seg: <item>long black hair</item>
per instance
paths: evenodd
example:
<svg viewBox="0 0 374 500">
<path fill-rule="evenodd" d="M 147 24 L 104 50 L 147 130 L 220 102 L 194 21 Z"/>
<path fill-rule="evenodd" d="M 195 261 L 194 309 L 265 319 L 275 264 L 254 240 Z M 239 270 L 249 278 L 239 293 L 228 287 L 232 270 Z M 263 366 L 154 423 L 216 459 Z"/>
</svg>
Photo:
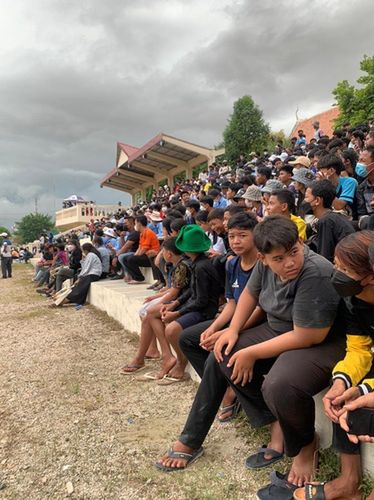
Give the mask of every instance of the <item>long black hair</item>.
<svg viewBox="0 0 374 500">
<path fill-rule="evenodd" d="M 83 252 L 92 253 L 94 253 L 102 262 L 102 258 L 100 252 L 90 243 L 84 243 L 81 248 Z"/>
</svg>

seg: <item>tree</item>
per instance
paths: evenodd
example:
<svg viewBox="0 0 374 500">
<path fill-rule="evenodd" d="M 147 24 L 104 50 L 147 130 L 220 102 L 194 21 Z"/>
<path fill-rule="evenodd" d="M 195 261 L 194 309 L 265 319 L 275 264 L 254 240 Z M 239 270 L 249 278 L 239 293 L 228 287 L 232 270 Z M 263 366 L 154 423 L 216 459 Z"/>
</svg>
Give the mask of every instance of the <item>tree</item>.
<svg viewBox="0 0 374 500">
<path fill-rule="evenodd" d="M 243 96 L 234 103 L 233 112 L 223 133 L 223 137 L 226 151 L 225 157 L 230 161 L 234 161 L 238 158 L 240 154 L 248 154 L 252 151 L 262 150 L 266 145 L 269 139 L 270 128 L 268 124 L 264 121 L 262 112 L 250 96 Z"/>
<path fill-rule="evenodd" d="M 367 74 L 358 78 L 356 82 L 360 85 L 359 89 L 355 87 L 346 80 L 340 81 L 332 92 L 340 109 L 340 113 L 338 117 L 335 121 L 335 126 L 340 127 L 343 123 L 348 122 L 353 126 L 363 123 L 374 116 L 374 56 L 370 57 L 365 55 L 363 59 L 360 63 L 360 70 Z"/>
<path fill-rule="evenodd" d="M 30 213 L 22 218 L 19 222 L 16 223 L 16 234 L 18 238 L 21 243 L 25 243 L 32 242 L 40 237 L 41 233 L 48 231 L 50 231 L 54 228 L 54 224 L 52 220 L 50 215 L 35 213 L 37 214 Z"/>
</svg>

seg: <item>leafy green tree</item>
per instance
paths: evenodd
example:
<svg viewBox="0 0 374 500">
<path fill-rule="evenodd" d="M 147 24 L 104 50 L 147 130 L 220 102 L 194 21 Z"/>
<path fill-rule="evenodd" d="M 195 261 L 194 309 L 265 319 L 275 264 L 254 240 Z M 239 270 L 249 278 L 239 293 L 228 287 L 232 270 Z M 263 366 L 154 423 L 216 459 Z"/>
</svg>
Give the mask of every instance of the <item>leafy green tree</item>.
<svg viewBox="0 0 374 500">
<path fill-rule="evenodd" d="M 25 243 L 32 242 L 40 237 L 41 233 L 54 229 L 54 224 L 52 220 L 50 215 L 37 213 L 35 214 L 31 213 L 24 216 L 20 221 L 16 223 L 16 234 L 20 243 Z"/>
<path fill-rule="evenodd" d="M 275 148 L 278 144 L 283 146 L 287 148 L 291 146 L 291 141 L 289 137 L 287 137 L 283 129 L 282 130 L 274 132 L 273 131 L 269 134 L 269 138 L 266 145 L 266 150 L 272 154 Z"/>
<path fill-rule="evenodd" d="M 234 103 L 233 112 L 223 133 L 223 137 L 226 151 L 225 157 L 230 161 L 234 161 L 238 158 L 240 154 L 248 154 L 252 151 L 263 150 L 266 146 L 269 139 L 270 129 L 268 124 L 264 121 L 262 112 L 250 96 L 243 96 Z"/>
<path fill-rule="evenodd" d="M 365 55 L 363 59 L 360 63 L 360 70 L 366 74 L 358 78 L 357 83 L 361 86 L 357 88 L 352 85 L 346 80 L 340 81 L 332 92 L 340 109 L 340 113 L 338 117 L 335 121 L 335 126 L 340 127 L 343 123 L 348 122 L 353 126 L 366 122 L 370 118 L 374 116 L 374 56 L 370 57 Z"/>
</svg>

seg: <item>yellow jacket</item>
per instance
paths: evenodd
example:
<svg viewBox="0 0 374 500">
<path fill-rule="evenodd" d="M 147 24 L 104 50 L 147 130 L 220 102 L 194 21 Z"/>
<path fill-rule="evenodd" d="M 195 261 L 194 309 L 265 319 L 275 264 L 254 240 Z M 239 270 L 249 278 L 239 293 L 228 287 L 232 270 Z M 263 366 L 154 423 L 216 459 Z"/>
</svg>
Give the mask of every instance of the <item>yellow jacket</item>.
<svg viewBox="0 0 374 500">
<path fill-rule="evenodd" d="M 356 335 L 349 335 L 348 333 L 347 337 L 346 356 L 342 361 L 338 362 L 333 371 L 333 379 L 339 378 L 343 379 L 348 387 L 355 386 L 362 382 L 359 387 L 360 387 L 362 393 L 365 394 L 374 390 L 374 379 L 363 379 L 370 371 L 373 360 L 373 354 L 372 350 L 373 344 L 373 340 L 370 336 Z"/>
<path fill-rule="evenodd" d="M 290 219 L 296 224 L 298 231 L 299 236 L 301 239 L 305 241 L 306 239 L 306 224 L 304 220 L 300 217 L 291 214 Z"/>
<path fill-rule="evenodd" d="M 342 303 L 341 317 L 344 322 L 347 336 L 346 351 L 345 357 L 342 361 L 338 362 L 333 371 L 333 379 L 339 378 L 344 380 L 347 387 L 356 386 L 359 384 L 360 391 L 365 394 L 374 390 L 374 378 L 364 378 L 368 376 L 373 377 L 372 367 L 374 355 L 373 349 L 374 339 L 374 306 L 355 297 L 346 297 Z"/>
</svg>

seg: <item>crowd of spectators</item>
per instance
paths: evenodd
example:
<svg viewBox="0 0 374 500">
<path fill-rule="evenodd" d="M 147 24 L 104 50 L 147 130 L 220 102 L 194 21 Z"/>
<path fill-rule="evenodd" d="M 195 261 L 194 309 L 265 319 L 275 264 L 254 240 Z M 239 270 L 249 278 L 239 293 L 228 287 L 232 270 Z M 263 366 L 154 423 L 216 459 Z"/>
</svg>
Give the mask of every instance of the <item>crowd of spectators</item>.
<svg viewBox="0 0 374 500">
<path fill-rule="evenodd" d="M 350 435 L 347 425 L 347 411 L 364 406 L 374 408 L 373 336 L 374 322 L 374 120 L 352 129 L 347 123 L 328 138 L 315 122 L 315 136 L 308 143 L 301 129 L 288 148 L 279 143 L 273 152 L 253 152 L 231 164 L 225 160 L 211 165 L 194 177 L 154 191 L 150 200 L 119 211 L 108 218 L 92 219 L 86 228 L 92 242 L 81 245 L 76 233 L 55 242 L 44 242 L 35 277 L 37 291 L 53 298 L 58 296 L 66 279 L 76 282 L 61 303 L 84 304 L 91 282 L 101 279 L 123 280 L 130 287 L 145 283 L 144 268 L 151 268 L 154 281 L 149 287 L 150 294 L 140 311 L 141 328 L 138 352 L 121 369 L 121 374 L 134 376 L 139 382 L 151 380 L 162 387 L 187 380 L 186 368 L 188 360 L 202 379 L 181 436 L 156 464 L 158 469 L 168 472 L 187 468 L 203 454 L 203 442 L 215 418 L 224 423 L 233 419 L 241 408 L 254 428 L 270 424 L 271 441 L 247 459 L 246 466 L 253 470 L 271 466 L 286 455 L 293 458 L 289 474 L 273 473 L 269 484 L 257 492 L 258 499 L 325 498 L 360 499 L 359 487 L 361 476 L 359 441 L 374 441 L 373 437 Z M 341 456 L 342 472 L 338 478 L 325 484 L 307 484 L 313 479 L 318 441 L 314 425 L 314 395 L 331 385 L 324 399 L 325 411 L 334 428 L 334 446 Z M 144 372 L 146 358 L 162 358 L 159 368 L 153 372 Z"/>
</svg>

